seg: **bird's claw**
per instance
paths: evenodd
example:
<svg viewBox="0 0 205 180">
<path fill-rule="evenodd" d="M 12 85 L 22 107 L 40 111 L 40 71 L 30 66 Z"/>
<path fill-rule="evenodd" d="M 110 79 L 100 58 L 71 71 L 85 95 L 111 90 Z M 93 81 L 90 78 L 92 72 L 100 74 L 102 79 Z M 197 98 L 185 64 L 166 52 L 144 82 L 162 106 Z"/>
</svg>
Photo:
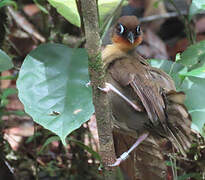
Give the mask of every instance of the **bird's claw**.
<svg viewBox="0 0 205 180">
<path fill-rule="evenodd" d="M 90 80 L 87 84 L 86 82 L 86 84 L 87 89 L 90 85 L 91 87 L 91 82 Z"/>
<path fill-rule="evenodd" d="M 107 93 L 111 90 L 110 85 L 109 83 L 105 83 L 105 87 L 103 88 L 99 87 L 97 88 L 104 92 Z"/>
<path fill-rule="evenodd" d="M 114 167 L 119 166 L 121 162 L 126 160 L 129 156 L 129 153 L 128 152 L 124 152 L 119 158 L 116 159 L 118 160 L 114 161 L 116 162 L 110 165 L 107 166 L 111 167 Z"/>
</svg>

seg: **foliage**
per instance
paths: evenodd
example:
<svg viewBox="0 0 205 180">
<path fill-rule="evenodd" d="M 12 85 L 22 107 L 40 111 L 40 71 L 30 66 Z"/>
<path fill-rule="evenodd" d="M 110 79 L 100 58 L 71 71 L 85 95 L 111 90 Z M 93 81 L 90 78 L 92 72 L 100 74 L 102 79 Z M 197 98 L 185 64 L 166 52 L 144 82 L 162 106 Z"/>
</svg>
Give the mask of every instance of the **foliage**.
<svg viewBox="0 0 205 180">
<path fill-rule="evenodd" d="M 36 5 L 40 10 L 46 14 L 48 14 L 48 12 L 46 8 L 45 8 L 43 7 L 45 6 L 41 5 L 42 1 L 39 2 L 39 0 L 33 0 Z"/>
<path fill-rule="evenodd" d="M 190 66 L 195 65 L 193 64 L 198 64 L 199 62 L 204 64 L 205 62 L 205 51 L 204 53 L 205 45 L 205 41 L 202 41 L 198 43 L 193 45 L 189 46 L 186 51 L 182 53 L 181 58 L 181 63 L 184 65 L 189 67 Z M 202 65 L 200 64 L 199 64 L 200 66 Z"/>
<path fill-rule="evenodd" d="M 198 43 L 187 48 L 187 50 L 182 53 L 180 57 L 178 55 L 178 60 L 174 62 L 165 60 L 151 60 L 151 65 L 162 69 L 166 72 L 172 77 L 175 82 L 177 90 L 185 92 L 187 97 L 185 103 L 192 117 L 192 128 L 199 132 L 205 137 L 204 125 L 205 123 L 205 96 L 201 96 L 204 94 L 205 84 L 205 56 L 204 50 L 205 40 Z"/>
<path fill-rule="evenodd" d="M 0 1 L 0 8 L 1 8 L 5 6 L 11 5 L 14 6 L 15 9 L 17 9 L 17 3 L 15 1 L 11 0 L 4 0 Z"/>
<path fill-rule="evenodd" d="M 70 1 L 64 0 L 60 0 L 62 1 L 56 0 L 48 0 L 48 1 L 51 5 L 57 9 L 58 13 L 59 13 L 64 17 L 71 23 L 79 27 L 80 27 L 80 18 L 78 14 L 77 6 L 76 5 L 75 0 L 68 0 Z"/>
<path fill-rule="evenodd" d="M 80 17 L 78 13 L 76 2 L 75 0 L 71 0 L 67 1 L 68 0 L 64 0 L 58 1 L 60 0 L 48 0 L 48 1 L 51 5 L 57 9 L 57 11 L 71 23 L 79 27 L 80 27 L 81 23 L 80 21 Z M 105 18 L 111 11 L 113 9 L 117 6 L 119 1 L 117 0 L 98 0 L 98 4 L 100 19 L 100 24 L 103 24 L 101 23 Z"/>
<path fill-rule="evenodd" d="M 35 145 L 34 141 L 38 140 L 40 147 L 33 147 L 38 150 L 35 152 L 39 157 L 46 153 L 46 148 L 51 142 L 61 139 L 65 145 L 65 140 L 68 140 L 70 149 L 72 152 L 72 144 L 76 145 L 80 149 L 91 153 L 92 157 L 100 161 L 100 156 L 90 147 L 83 144 L 84 137 L 80 140 L 72 135 L 66 138 L 66 136 L 79 127 L 89 119 L 94 110 L 92 105 L 91 90 L 85 86 L 89 79 L 87 69 L 87 55 L 84 49 L 72 49 L 59 44 L 44 44 L 28 54 L 21 68 L 17 84 L 19 92 L 19 96 L 25 107 L 26 112 L 33 117 L 34 121 L 58 135 L 47 136 L 39 131 L 27 139 L 27 145 Z M 178 54 L 175 62 L 164 60 L 151 60 L 151 64 L 156 67 L 161 68 L 171 75 L 175 82 L 178 91 L 183 91 L 187 94 L 186 104 L 193 120 L 192 127 L 205 136 L 204 126 L 205 122 L 205 97 L 203 97 L 205 85 L 205 55 L 204 51 L 205 47 L 205 41 L 200 42 L 191 46 L 182 54 Z M 58 12 L 74 25 L 80 27 L 80 18 L 77 9 L 75 0 L 48 0 L 49 3 L 56 8 Z M 118 4 L 119 0 L 99 0 L 100 24 L 102 25 L 103 20 L 110 14 L 114 19 L 113 10 Z M 26 115 L 21 111 L 7 112 L 6 107 L 9 101 L 8 96 L 16 93 L 16 89 L 12 88 L 8 88 L 0 92 L 0 116 L 7 114 Z M 204 0 L 193 0 L 189 12 L 189 21 L 195 15 L 205 9 Z M 0 72 L 7 70 L 13 67 L 10 57 L 0 49 Z M 80 171 L 76 171 L 77 162 L 71 162 L 67 155 L 60 164 L 65 166 L 65 174 L 70 177 L 70 171 L 77 172 L 81 172 L 81 167 Z M 57 159 L 49 161 L 46 165 L 39 168 L 43 170 L 47 169 L 51 174 L 61 171 L 63 167 L 59 167 Z M 14 0 L 2 0 L 0 3 L 0 8 L 7 5 L 12 5 L 18 7 Z M 49 12 L 43 5 L 42 1 L 38 0 L 32 0 L 44 13 L 48 14 Z M 199 174 L 185 174 L 178 179 L 186 179 L 190 177 L 198 178 Z M 13 76 L 3 77 L 1 75 L 0 79 L 14 79 L 17 78 Z M 84 160 L 74 149 L 73 157 L 75 155 Z M 70 164 L 71 166 L 69 173 L 67 171 Z M 60 152 L 61 155 L 66 152 Z M 63 147 L 61 150 L 64 151 Z"/>
<path fill-rule="evenodd" d="M 193 16 L 197 14 L 198 13 L 203 12 L 201 11 L 205 11 L 205 1 L 203 0 L 192 0 L 192 1 L 189 11 L 189 20 L 191 20 Z"/>
<path fill-rule="evenodd" d="M 7 70 L 13 67 L 13 64 L 10 57 L 3 51 L 0 49 L 0 72 Z"/>
<path fill-rule="evenodd" d="M 9 101 L 8 100 L 8 96 L 14 94 L 18 93 L 16 92 L 18 91 L 14 88 L 7 88 L 3 90 L 0 90 L 0 119 L 1 121 L 1 116 L 5 114 L 6 112 L 5 113 L 5 108 Z M 13 66 L 12 60 L 11 59 L 5 52 L 0 49 L 0 72 L 2 72 L 6 70 L 11 69 Z M 8 79 L 12 79 L 14 77 L 7 77 Z M 4 79 L 3 76 L 0 76 L 0 79 Z M 15 113 L 16 112 L 11 112 L 11 114 Z"/>
<path fill-rule="evenodd" d="M 91 90 L 85 86 L 89 80 L 88 73 L 88 57 L 85 49 L 72 49 L 60 44 L 45 44 L 40 46 L 30 53 L 27 56 L 21 68 L 17 82 L 17 87 L 19 91 L 19 97 L 23 104 L 24 104 L 25 110 L 37 123 L 57 134 L 65 145 L 65 137 L 88 120 L 94 111 L 93 108 L 91 94 Z"/>
</svg>

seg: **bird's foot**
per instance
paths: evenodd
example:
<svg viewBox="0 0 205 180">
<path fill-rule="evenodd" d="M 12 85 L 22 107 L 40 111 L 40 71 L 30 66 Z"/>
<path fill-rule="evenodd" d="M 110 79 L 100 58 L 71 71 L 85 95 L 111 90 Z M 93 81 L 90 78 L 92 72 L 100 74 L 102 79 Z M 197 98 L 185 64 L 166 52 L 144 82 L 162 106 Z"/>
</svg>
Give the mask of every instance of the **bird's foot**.
<svg viewBox="0 0 205 180">
<path fill-rule="evenodd" d="M 107 166 L 114 167 L 119 166 L 122 161 L 124 161 L 129 157 L 129 153 L 128 152 L 124 152 L 119 158 L 116 159 L 118 160 L 114 161 L 116 162 L 110 165 Z"/>
<path fill-rule="evenodd" d="M 99 87 L 97 88 L 106 93 L 107 93 L 111 91 L 112 90 L 111 86 L 113 86 L 109 83 L 105 83 L 105 87 L 103 88 Z"/>
<path fill-rule="evenodd" d="M 113 164 L 107 166 L 114 167 L 119 166 L 121 162 L 126 160 L 129 156 L 130 153 L 142 142 L 148 137 L 149 133 L 148 132 L 143 134 L 142 134 L 132 146 L 127 152 L 125 152 L 118 158 L 117 159 Z"/>
<path fill-rule="evenodd" d="M 111 84 L 109 83 L 105 83 L 105 87 L 103 88 L 99 87 L 97 88 L 106 93 L 108 93 L 110 91 L 112 91 L 118 95 L 123 99 L 136 110 L 141 112 L 142 110 L 142 109 L 130 100 L 124 95 L 116 88 Z"/>
</svg>

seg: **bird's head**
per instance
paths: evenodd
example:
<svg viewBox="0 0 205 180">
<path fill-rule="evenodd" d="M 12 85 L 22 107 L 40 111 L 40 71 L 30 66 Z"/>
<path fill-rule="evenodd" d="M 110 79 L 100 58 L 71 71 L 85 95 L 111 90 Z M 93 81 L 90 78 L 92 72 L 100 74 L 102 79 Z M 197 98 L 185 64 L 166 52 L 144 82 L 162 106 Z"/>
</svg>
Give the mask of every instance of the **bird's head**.
<svg viewBox="0 0 205 180">
<path fill-rule="evenodd" d="M 122 16 L 118 21 L 114 29 L 112 36 L 112 42 L 120 48 L 121 50 L 126 51 L 130 51 L 142 42 L 142 32 L 137 17 L 133 16 Z"/>
</svg>

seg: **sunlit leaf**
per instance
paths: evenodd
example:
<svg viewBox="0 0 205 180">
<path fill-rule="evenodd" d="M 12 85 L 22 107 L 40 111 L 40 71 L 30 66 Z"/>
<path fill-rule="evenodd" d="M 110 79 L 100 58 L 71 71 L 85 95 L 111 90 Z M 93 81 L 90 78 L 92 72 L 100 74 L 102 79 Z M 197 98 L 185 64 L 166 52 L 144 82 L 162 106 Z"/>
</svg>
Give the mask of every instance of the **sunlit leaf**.
<svg viewBox="0 0 205 180">
<path fill-rule="evenodd" d="M 191 127 L 197 131 L 203 136 L 205 137 L 205 131 L 204 127 L 205 123 L 205 108 L 204 110 L 200 110 L 191 112 L 192 121 L 192 125 Z"/>
<path fill-rule="evenodd" d="M 112 13 L 113 13 L 113 9 L 114 11 L 115 9 L 118 5 L 120 1 L 118 0 L 98 0 L 98 5 L 100 17 L 100 25 L 103 25 L 103 22 L 106 17 L 107 16 Z M 124 5 L 127 3 L 124 1 L 123 5 Z"/>
<path fill-rule="evenodd" d="M 192 0 L 192 1 L 189 11 L 189 19 L 190 21 L 192 17 L 198 13 L 203 12 L 201 11 L 205 11 L 205 1 L 203 0 Z"/>
<path fill-rule="evenodd" d="M 64 17 L 71 23 L 79 27 L 80 27 L 81 23 L 80 24 L 80 19 L 77 8 L 75 0 L 48 0 L 48 1 L 51 5 L 57 9 L 58 13 L 59 13 Z"/>
<path fill-rule="evenodd" d="M 80 21 L 80 17 L 78 13 L 76 2 L 75 0 L 48 0 L 48 1 L 51 5 L 57 9 L 57 11 L 71 23 L 79 27 L 80 27 L 81 23 Z M 100 17 L 100 23 L 101 25 L 103 21 L 106 16 L 110 13 L 112 13 L 112 10 L 118 5 L 119 1 L 120 0 L 98 0 L 99 11 Z"/>
<path fill-rule="evenodd" d="M 180 90 L 184 91 L 186 95 L 186 100 L 185 102 L 186 106 L 191 114 L 192 118 L 192 128 L 193 128 L 198 131 L 203 135 L 205 135 L 204 130 L 203 132 L 203 127 L 205 123 L 205 96 L 203 96 L 204 92 L 205 84 L 205 79 L 203 78 L 190 77 L 186 77 L 186 78 L 184 81 Z"/>
<path fill-rule="evenodd" d="M 2 8 L 2 7 L 11 5 L 12 6 L 16 9 L 17 9 L 17 3 L 15 1 L 11 0 L 4 0 L 0 1 L 0 8 Z"/>
<path fill-rule="evenodd" d="M 179 74 L 182 76 L 188 76 L 201 78 L 205 78 L 205 66 L 202 66 L 202 67 L 194 69 L 191 71 Z"/>
<path fill-rule="evenodd" d="M 72 49 L 60 44 L 45 44 L 40 46 L 29 54 L 26 58 L 21 68 L 17 82 L 17 86 L 19 91 L 19 97 L 23 104 L 24 104 L 25 110 L 34 120 L 36 122 L 55 133 L 60 137 L 64 144 L 66 136 L 79 127 L 88 120 L 94 111 L 92 102 L 91 89 L 86 87 L 86 83 L 89 81 L 88 70 L 88 57 L 85 49 Z"/>
<path fill-rule="evenodd" d="M 205 41 L 200 41 L 200 42 L 190 46 L 181 54 L 181 58 L 180 63 L 184 64 L 184 65 L 188 66 L 196 64 L 201 61 L 205 62 Z"/>
</svg>

